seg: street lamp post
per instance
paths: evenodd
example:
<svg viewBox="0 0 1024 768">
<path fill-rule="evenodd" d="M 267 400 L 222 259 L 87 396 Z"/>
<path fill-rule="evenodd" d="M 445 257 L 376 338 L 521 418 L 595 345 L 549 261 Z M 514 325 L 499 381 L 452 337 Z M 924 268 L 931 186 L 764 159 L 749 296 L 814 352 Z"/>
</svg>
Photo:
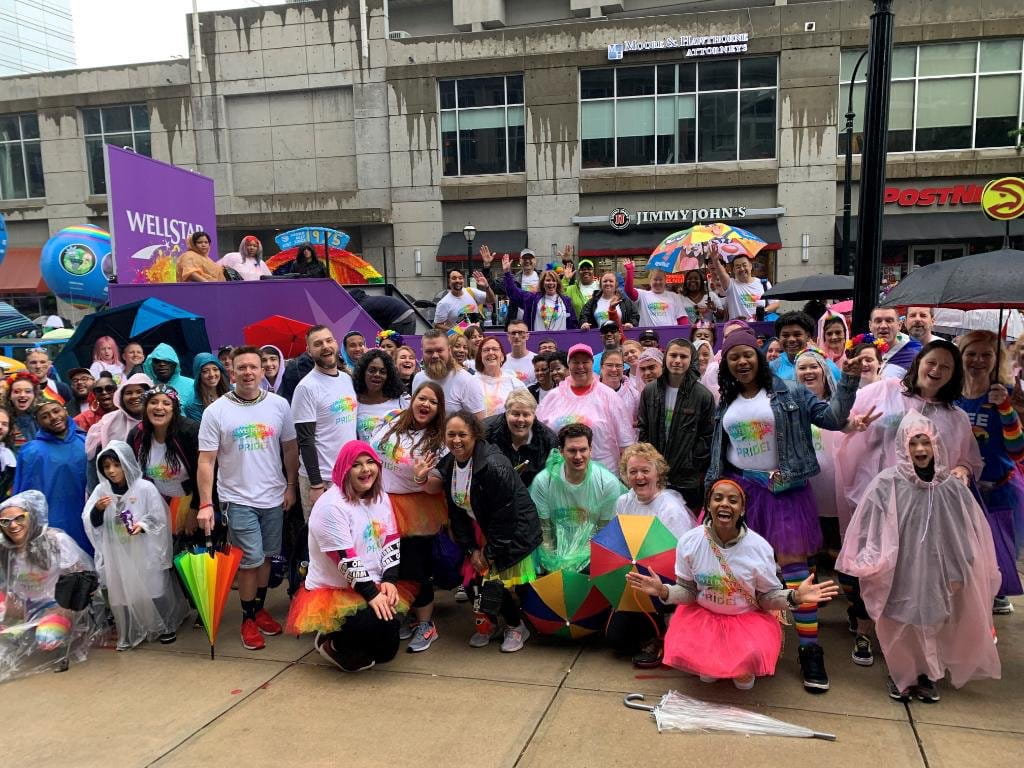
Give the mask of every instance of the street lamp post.
<svg viewBox="0 0 1024 768">
<path fill-rule="evenodd" d="M 470 222 L 463 228 L 463 232 L 467 246 L 467 260 L 465 265 L 464 278 L 466 285 L 469 285 L 469 281 L 472 268 L 472 252 L 473 244 L 477 231 L 475 227 Z"/>
<path fill-rule="evenodd" d="M 866 330 L 871 310 L 877 302 L 880 285 L 883 213 L 887 147 L 887 137 L 894 20 L 891 0 L 874 0 L 874 10 L 870 19 L 866 100 L 859 194 L 858 235 L 858 255 L 855 272 L 853 329 Z"/>
<path fill-rule="evenodd" d="M 854 88 L 860 66 L 869 51 L 865 50 L 856 61 L 849 86 L 848 101 L 848 108 L 845 116 L 846 120 L 845 131 L 846 137 L 843 218 L 842 240 L 839 269 L 840 274 L 849 275 L 851 266 L 850 262 L 851 250 L 850 234 L 852 214 L 851 209 L 852 185 L 852 158 L 853 154 L 852 145 L 855 114 L 853 110 L 853 98 Z"/>
</svg>

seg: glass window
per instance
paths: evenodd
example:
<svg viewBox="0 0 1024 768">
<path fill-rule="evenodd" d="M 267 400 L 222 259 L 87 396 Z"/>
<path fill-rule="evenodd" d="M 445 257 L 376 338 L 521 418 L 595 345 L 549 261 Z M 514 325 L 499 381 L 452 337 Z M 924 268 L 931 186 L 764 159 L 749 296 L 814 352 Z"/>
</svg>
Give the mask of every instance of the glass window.
<svg viewBox="0 0 1024 768">
<path fill-rule="evenodd" d="M 144 103 L 131 105 L 115 105 L 82 110 L 83 127 L 85 131 L 87 164 L 90 178 L 90 194 L 101 195 L 106 193 L 106 185 L 103 153 L 103 148 L 105 144 L 129 148 L 140 154 L 148 156 L 152 154 L 148 108 Z"/>
<path fill-rule="evenodd" d="M 739 155 L 740 159 L 760 159 L 773 158 L 775 154 L 775 90 L 753 90 L 740 92 L 740 130 Z"/>
<path fill-rule="evenodd" d="M 614 121 L 614 100 L 584 102 L 581 106 L 581 147 L 582 155 L 581 162 L 583 168 L 610 167 L 615 166 L 614 141 L 615 134 Z"/>
<path fill-rule="evenodd" d="M 441 154 L 443 174 L 449 176 L 521 172 L 525 170 L 525 145 L 524 80 L 520 74 L 444 80 L 438 82 L 440 104 Z"/>
<path fill-rule="evenodd" d="M 675 77 L 677 65 L 662 65 L 657 67 L 657 94 L 671 94 L 676 93 L 676 88 Z"/>
<path fill-rule="evenodd" d="M 696 91 L 696 77 L 697 65 L 693 63 L 683 64 L 678 65 L 678 93 L 692 93 Z"/>
<path fill-rule="evenodd" d="M 0 200 L 24 199 L 45 197 L 37 116 L 33 114 L 0 116 Z"/>
<path fill-rule="evenodd" d="M 655 98 L 650 98 L 617 100 L 616 104 L 617 146 L 617 163 L 621 166 L 645 165 L 654 163 L 654 148 Z"/>
<path fill-rule="evenodd" d="M 741 60 L 740 88 L 748 88 L 772 86 L 777 85 L 776 68 L 776 59 L 772 57 L 757 57 Z"/>
<path fill-rule="evenodd" d="M 732 89 L 737 89 L 737 61 L 732 60 L 728 61 L 717 61 L 701 62 L 699 69 L 699 91 L 712 91 Z"/>
<path fill-rule="evenodd" d="M 681 163 L 691 163 L 696 161 L 696 98 L 692 95 L 659 97 L 657 107 L 657 160 L 658 164 Z"/>
<path fill-rule="evenodd" d="M 580 75 L 581 99 L 610 98 L 614 97 L 614 83 L 615 69 L 581 70 Z"/>
<path fill-rule="evenodd" d="M 724 93 L 701 94 L 699 98 L 699 145 L 698 160 L 701 162 L 735 160 L 737 155 L 736 145 L 737 139 L 737 92 L 722 92 Z"/>
<path fill-rule="evenodd" d="M 651 95 L 655 92 L 654 67 L 625 67 L 617 69 L 617 97 L 622 97 Z"/>
<path fill-rule="evenodd" d="M 896 47 L 894 53 L 887 146 L 889 152 L 931 151 L 1013 146 L 1016 139 L 1010 135 L 1020 125 L 1021 103 L 1022 52 L 1024 40 L 1012 39 Z M 846 150 L 845 116 L 853 65 L 860 51 L 842 51 L 839 111 L 839 152 Z M 855 113 L 853 151 L 860 152 L 865 105 L 862 72 L 858 72 L 858 84 L 854 87 L 853 101 Z"/>
</svg>

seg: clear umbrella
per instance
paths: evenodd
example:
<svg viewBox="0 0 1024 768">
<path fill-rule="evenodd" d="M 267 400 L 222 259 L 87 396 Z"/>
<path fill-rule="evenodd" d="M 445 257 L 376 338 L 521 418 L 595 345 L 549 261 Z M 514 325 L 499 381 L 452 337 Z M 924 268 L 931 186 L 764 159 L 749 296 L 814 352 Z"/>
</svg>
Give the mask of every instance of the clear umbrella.
<svg viewBox="0 0 1024 768">
<path fill-rule="evenodd" d="M 645 700 L 644 694 L 632 693 L 624 696 L 624 705 L 629 708 L 650 712 L 656 720 L 658 731 L 676 730 L 684 732 L 703 731 L 723 731 L 757 735 L 766 735 L 821 739 L 835 741 L 837 737 L 833 734 L 819 732 L 730 705 L 711 703 L 670 690 L 661 700 L 657 707 L 639 703 Z"/>
</svg>

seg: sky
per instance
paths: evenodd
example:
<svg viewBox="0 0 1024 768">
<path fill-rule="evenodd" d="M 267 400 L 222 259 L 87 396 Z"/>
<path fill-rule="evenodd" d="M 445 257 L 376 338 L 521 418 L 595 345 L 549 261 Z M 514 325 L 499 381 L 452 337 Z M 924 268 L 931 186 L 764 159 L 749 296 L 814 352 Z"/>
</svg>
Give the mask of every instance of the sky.
<svg viewBox="0 0 1024 768">
<path fill-rule="evenodd" d="M 192 12 L 193 0 L 70 0 L 74 29 L 77 67 L 88 68 L 168 59 L 176 56 L 187 57 L 187 14 Z M 199 12 L 275 4 L 283 0 L 197 0 Z"/>
</svg>

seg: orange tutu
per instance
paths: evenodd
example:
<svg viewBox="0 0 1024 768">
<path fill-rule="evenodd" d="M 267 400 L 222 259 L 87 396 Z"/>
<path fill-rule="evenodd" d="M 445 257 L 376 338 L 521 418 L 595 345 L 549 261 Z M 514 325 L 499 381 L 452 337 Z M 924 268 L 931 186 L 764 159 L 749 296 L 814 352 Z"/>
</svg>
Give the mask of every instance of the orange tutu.
<svg viewBox="0 0 1024 768">
<path fill-rule="evenodd" d="M 398 531 L 401 537 L 436 535 L 448 519 L 447 503 L 443 494 L 429 494 L 421 492 L 406 494 L 390 494 Z"/>
<path fill-rule="evenodd" d="M 301 585 L 293 598 L 286 623 L 285 631 L 290 634 L 298 635 L 315 631 L 334 632 L 341 628 L 349 616 L 370 606 L 357 592 L 349 588 L 335 588 L 327 587 L 308 590 Z M 397 585 L 399 600 L 396 612 L 402 614 L 407 613 L 415 595 L 415 589 L 410 589 L 410 582 L 401 582 Z"/>
</svg>

